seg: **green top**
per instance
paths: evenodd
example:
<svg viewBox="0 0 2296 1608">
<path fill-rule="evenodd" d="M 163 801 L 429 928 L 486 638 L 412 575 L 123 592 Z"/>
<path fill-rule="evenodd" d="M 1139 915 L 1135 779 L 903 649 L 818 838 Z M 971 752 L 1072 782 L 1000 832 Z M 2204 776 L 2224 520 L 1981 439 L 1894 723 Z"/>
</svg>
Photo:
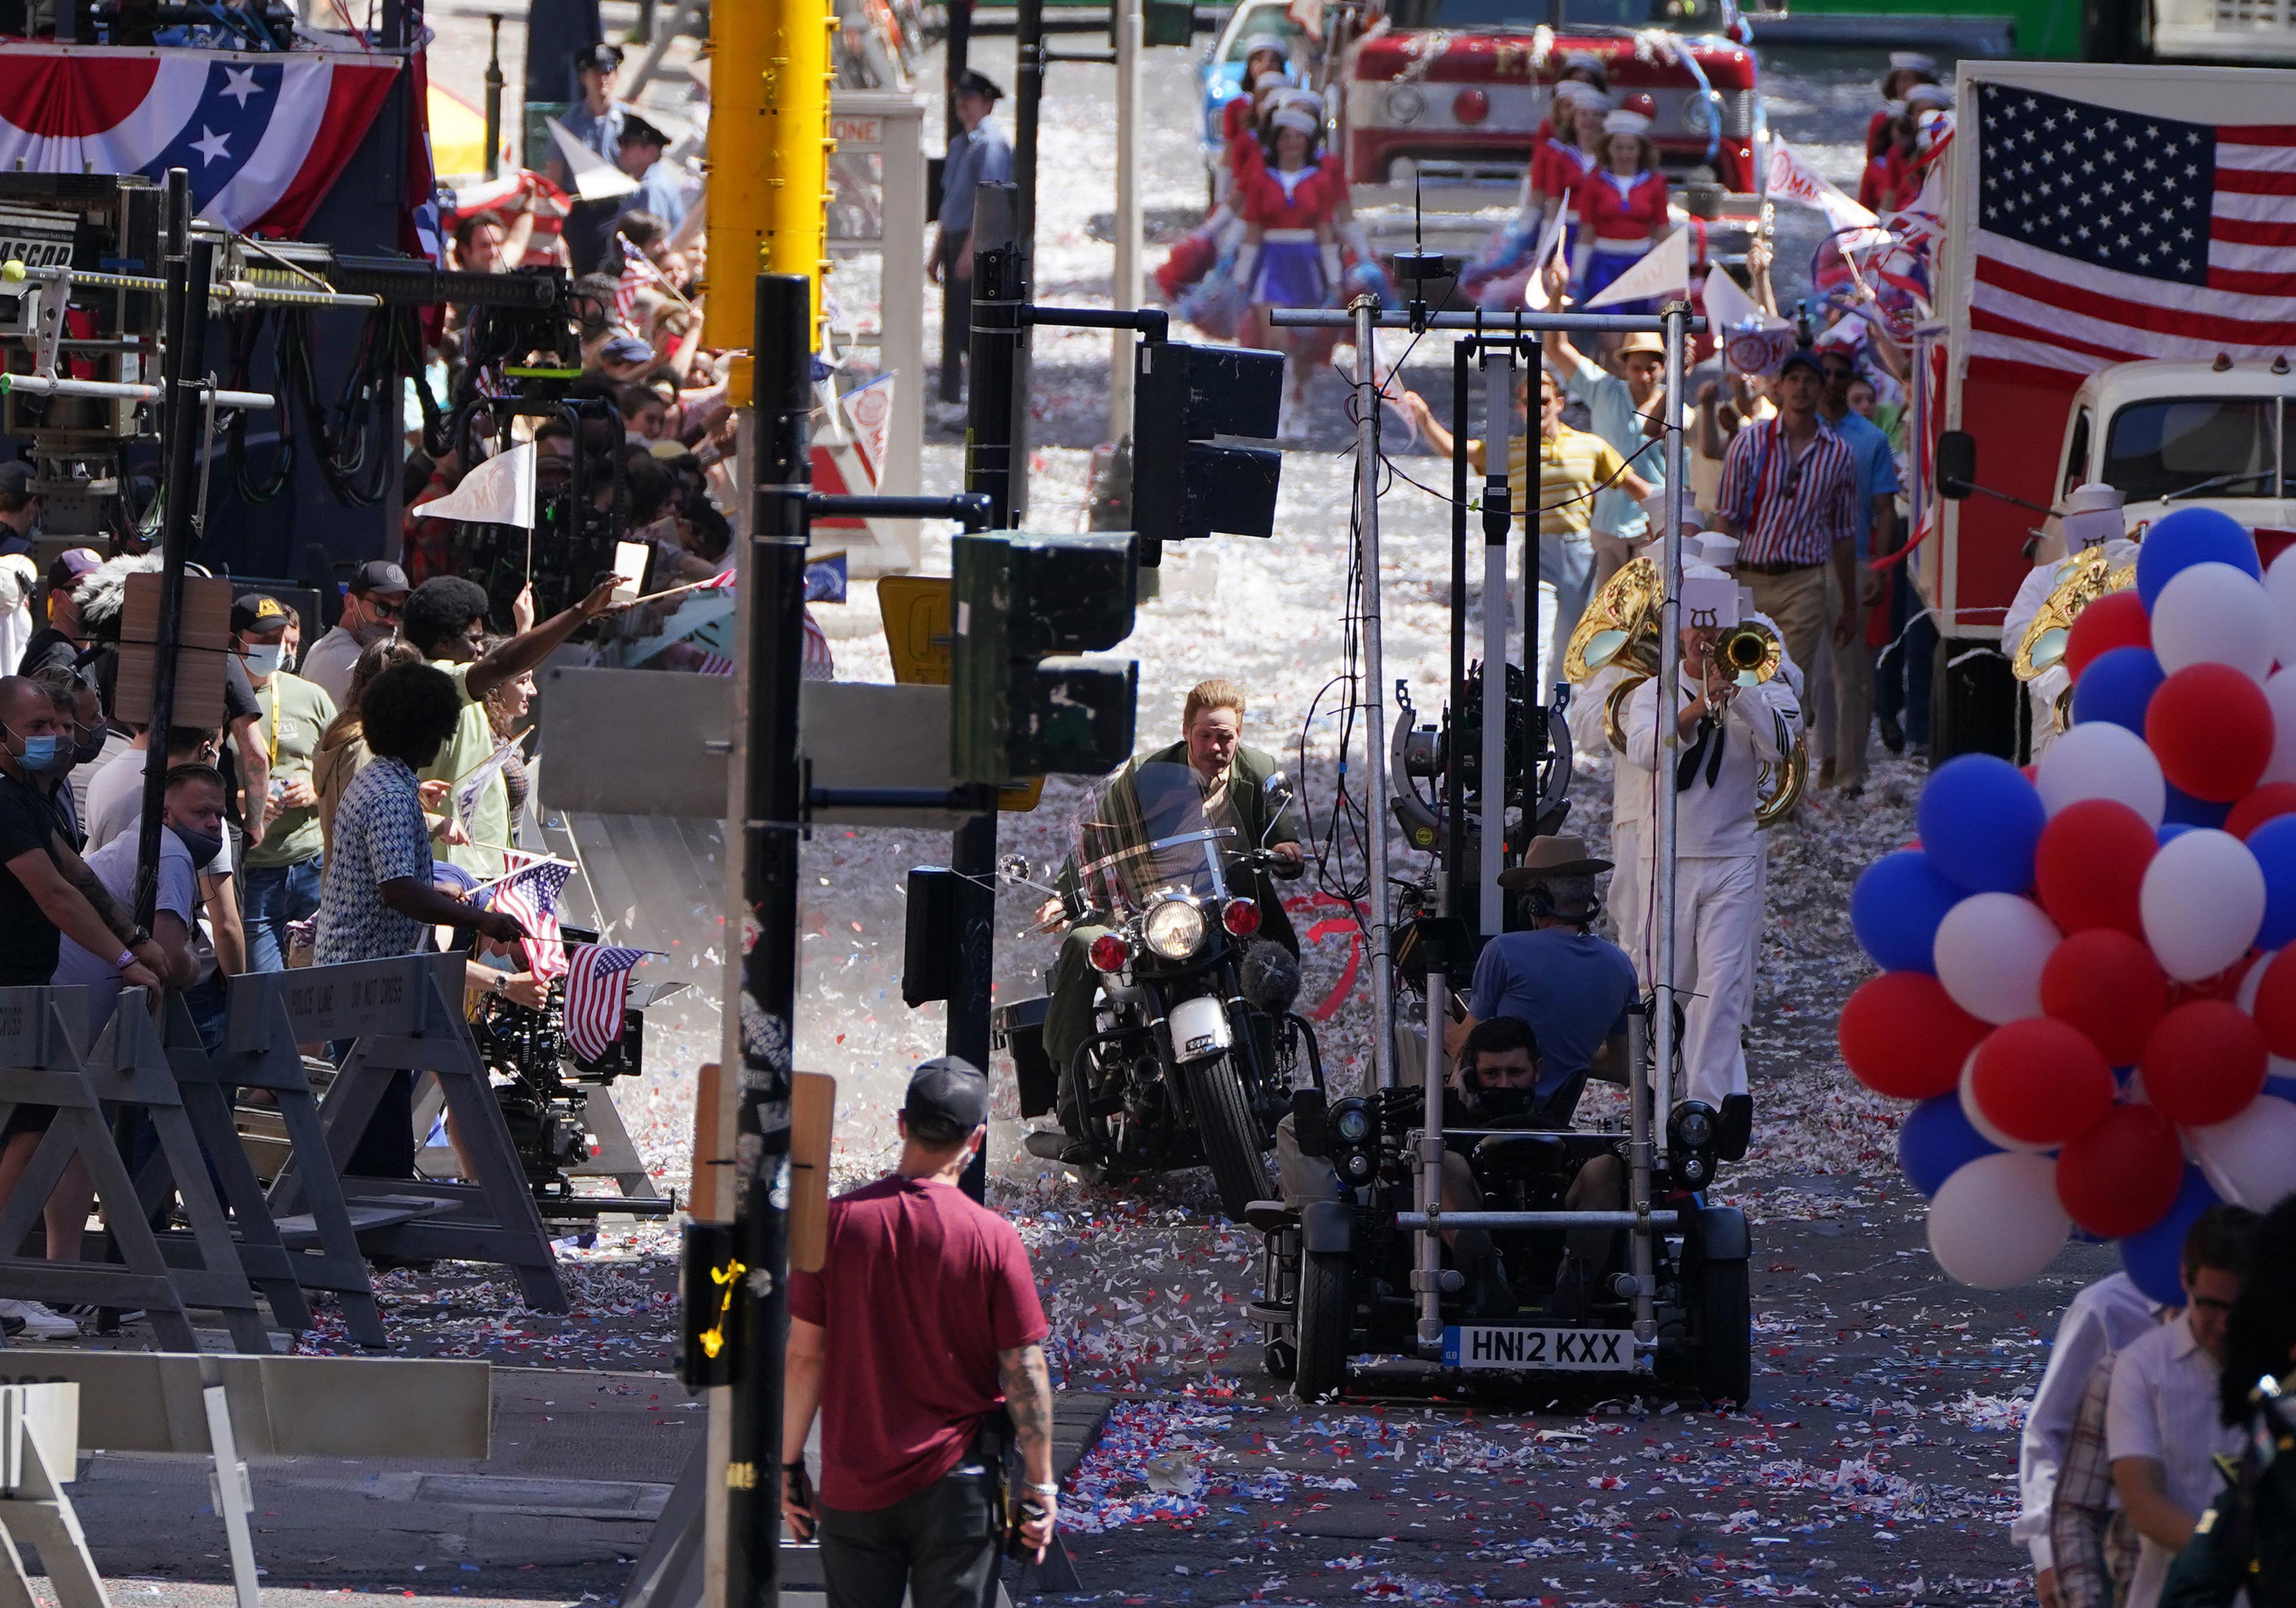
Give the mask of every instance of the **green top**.
<svg viewBox="0 0 2296 1608">
<path fill-rule="evenodd" d="M 315 788 L 313 761 L 322 735 L 338 712 L 324 690 L 291 673 L 280 671 L 255 691 L 259 712 L 255 733 L 268 752 L 273 783 L 297 782 Z M 312 860 L 323 852 L 323 835 L 316 803 L 285 808 L 266 825 L 261 844 L 247 852 L 244 863 L 250 869 L 278 868 Z"/>
<path fill-rule="evenodd" d="M 464 699 L 459 723 L 430 766 L 419 772 L 419 780 L 458 781 L 484 763 L 498 745 L 483 702 L 471 699 L 466 681 L 472 665 L 433 660 L 433 666 L 452 677 Z M 507 787 L 498 771 L 489 778 L 480 794 L 471 845 L 442 845 L 447 861 L 486 880 L 503 875 L 505 867 L 501 849 L 508 845 L 509 814 Z M 442 812 L 452 810 L 451 795 L 438 806 Z"/>
</svg>

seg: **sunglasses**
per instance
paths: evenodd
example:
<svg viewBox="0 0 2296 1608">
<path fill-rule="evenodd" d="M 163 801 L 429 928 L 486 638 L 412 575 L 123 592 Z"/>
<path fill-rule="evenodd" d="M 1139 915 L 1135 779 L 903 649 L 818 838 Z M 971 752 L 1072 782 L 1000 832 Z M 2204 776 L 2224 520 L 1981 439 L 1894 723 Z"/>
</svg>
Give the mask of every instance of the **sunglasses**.
<svg viewBox="0 0 2296 1608">
<path fill-rule="evenodd" d="M 393 603 L 377 595 L 369 594 L 366 600 L 368 606 L 379 619 L 386 621 L 398 621 L 403 616 L 404 601 Z"/>
</svg>

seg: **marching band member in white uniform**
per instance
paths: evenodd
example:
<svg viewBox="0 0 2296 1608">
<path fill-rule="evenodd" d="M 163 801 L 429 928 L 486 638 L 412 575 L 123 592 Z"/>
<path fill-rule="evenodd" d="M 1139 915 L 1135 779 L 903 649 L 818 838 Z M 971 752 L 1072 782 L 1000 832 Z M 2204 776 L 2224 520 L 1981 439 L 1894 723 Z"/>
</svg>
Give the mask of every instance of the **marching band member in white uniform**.
<svg viewBox="0 0 2296 1608">
<path fill-rule="evenodd" d="M 2044 556 L 2023 580 L 2005 619 L 2001 639 L 2004 653 L 2013 658 L 2030 625 L 2070 567 L 2101 543 L 2110 565 L 2116 568 L 2135 559 L 2138 545 L 2126 538 L 2122 492 L 2106 484 L 2093 483 L 2079 486 L 2069 497 L 2058 520 L 2061 535 L 2053 539 L 2044 531 Z M 2061 660 L 2025 684 L 2031 712 L 2030 759 L 2037 763 L 2057 736 L 2054 705 L 2070 685 L 2070 674 Z"/>
<path fill-rule="evenodd" d="M 1782 673 L 1765 682 L 1741 686 L 1733 672 L 1711 659 L 1720 636 L 1739 619 L 1737 584 L 1723 571 L 1702 563 L 1685 570 L 1679 708 L 1669 713 L 1679 735 L 1670 777 L 1660 775 L 1660 678 L 1639 685 L 1625 705 L 1626 761 L 1645 786 L 1674 787 L 1677 798 L 1674 937 L 1677 987 L 1689 997 L 1685 1053 L 1688 1097 L 1718 1112 L 1717 1155 L 1733 1162 L 1742 1157 L 1751 1130 L 1752 1111 L 1740 1032 L 1751 1010 L 1761 929 L 1764 847 L 1755 821 L 1759 770 L 1787 763 L 1802 722 L 1800 701 L 1791 678 Z M 1654 886 L 1654 842 L 1643 862 Z"/>
</svg>

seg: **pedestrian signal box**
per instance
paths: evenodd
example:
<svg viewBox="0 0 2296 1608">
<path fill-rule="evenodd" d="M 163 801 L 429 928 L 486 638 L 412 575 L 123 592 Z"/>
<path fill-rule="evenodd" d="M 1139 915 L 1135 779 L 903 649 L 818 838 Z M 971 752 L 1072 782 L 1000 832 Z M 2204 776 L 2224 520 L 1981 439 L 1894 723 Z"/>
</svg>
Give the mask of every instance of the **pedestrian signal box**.
<svg viewBox="0 0 2296 1608">
<path fill-rule="evenodd" d="M 1143 43 L 1148 46 L 1186 46 L 1191 45 L 1194 23 L 1194 0 L 1143 0 Z M 1115 7 L 1115 12 L 1120 16 L 1121 7 Z"/>
<path fill-rule="evenodd" d="M 1017 775 L 1102 774 L 1129 757 L 1134 740 L 1137 663 L 1067 657 L 1117 646 L 1133 630 L 1138 590 L 1136 545 L 1130 533 L 1063 536 L 998 532 L 955 538 L 951 749 L 953 777 L 960 783 L 1002 784 Z"/>
<path fill-rule="evenodd" d="M 1283 358 L 1276 352 L 1150 341 L 1136 347 L 1133 509 L 1143 564 L 1157 565 L 1162 542 L 1207 537 L 1215 532 L 1264 537 L 1272 535 L 1283 454 L 1274 448 L 1216 442 L 1221 437 L 1270 438 L 1276 434 L 1283 382 Z"/>
</svg>

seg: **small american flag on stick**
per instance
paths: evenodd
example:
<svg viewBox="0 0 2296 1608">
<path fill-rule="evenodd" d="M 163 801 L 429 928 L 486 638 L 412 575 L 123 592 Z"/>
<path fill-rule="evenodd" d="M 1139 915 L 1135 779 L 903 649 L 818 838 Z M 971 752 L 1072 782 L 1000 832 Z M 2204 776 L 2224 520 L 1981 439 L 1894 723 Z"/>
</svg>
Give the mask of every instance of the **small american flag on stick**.
<svg viewBox="0 0 2296 1608">
<path fill-rule="evenodd" d="M 582 1060 L 595 1061 L 623 1035 L 629 973 L 649 952 L 642 949 L 597 944 L 580 944 L 570 950 L 564 993 L 564 1029 L 567 1043 Z"/>
<path fill-rule="evenodd" d="M 499 910 L 517 919 L 527 935 L 523 946 L 530 970 L 537 978 L 546 982 L 567 974 L 568 966 L 566 951 L 555 910 L 556 901 L 575 868 L 562 861 L 509 851 L 505 860 L 512 869 L 507 876 L 480 890 L 472 901 L 481 908 Z"/>
</svg>

